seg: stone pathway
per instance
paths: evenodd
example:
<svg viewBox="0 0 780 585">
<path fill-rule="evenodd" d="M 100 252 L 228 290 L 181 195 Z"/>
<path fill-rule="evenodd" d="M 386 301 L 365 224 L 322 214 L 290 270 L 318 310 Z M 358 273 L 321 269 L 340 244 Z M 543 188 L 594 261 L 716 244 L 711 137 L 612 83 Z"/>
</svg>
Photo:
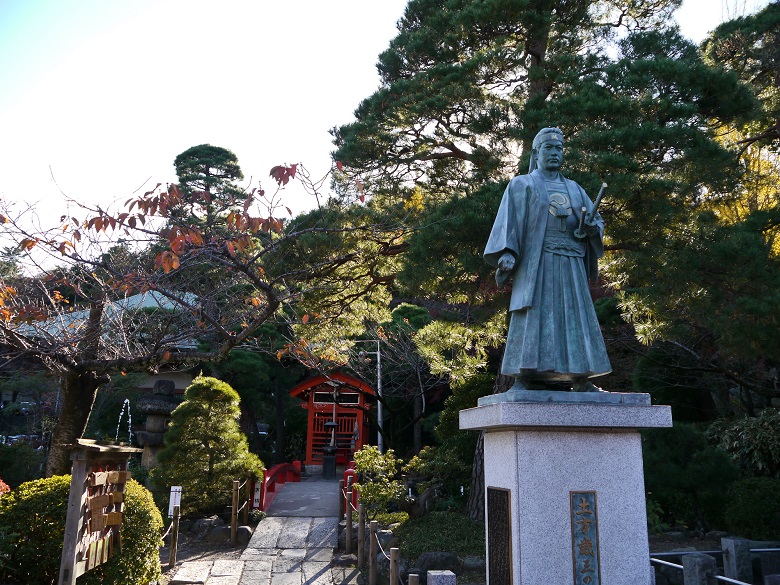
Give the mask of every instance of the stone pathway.
<svg viewBox="0 0 780 585">
<path fill-rule="evenodd" d="M 359 572 L 354 568 L 332 566 L 334 552 L 337 548 L 338 520 L 338 482 L 309 478 L 299 483 L 289 483 L 281 486 L 269 510 L 269 516 L 259 524 L 239 560 L 193 561 L 183 563 L 169 585 L 356 585 Z"/>
</svg>

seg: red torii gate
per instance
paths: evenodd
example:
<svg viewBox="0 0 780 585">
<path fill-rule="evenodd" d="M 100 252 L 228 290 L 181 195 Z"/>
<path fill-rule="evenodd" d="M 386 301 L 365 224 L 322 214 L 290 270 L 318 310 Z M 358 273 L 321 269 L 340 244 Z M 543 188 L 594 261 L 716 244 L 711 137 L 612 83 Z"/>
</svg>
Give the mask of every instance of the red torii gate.
<svg viewBox="0 0 780 585">
<path fill-rule="evenodd" d="M 306 465 L 323 465 L 323 449 L 333 441 L 335 430 L 336 464 L 344 464 L 349 461 L 353 453 L 367 443 L 368 415 L 371 405 L 368 400 L 376 395 L 375 389 L 357 378 L 340 372 L 335 372 L 326 376 L 321 375 L 298 384 L 290 391 L 290 395 L 304 401 L 300 406 L 308 411 L 308 419 Z"/>
</svg>

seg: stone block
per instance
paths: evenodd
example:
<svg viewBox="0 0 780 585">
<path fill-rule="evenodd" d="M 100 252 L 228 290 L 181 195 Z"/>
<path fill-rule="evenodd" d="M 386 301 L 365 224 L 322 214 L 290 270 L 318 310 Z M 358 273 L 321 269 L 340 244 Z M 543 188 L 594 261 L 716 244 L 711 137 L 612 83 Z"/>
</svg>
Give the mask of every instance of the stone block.
<svg viewBox="0 0 780 585">
<path fill-rule="evenodd" d="M 182 564 L 171 581 L 169 585 L 197 585 L 204 584 L 208 578 L 212 563 L 211 561 L 190 561 Z"/>
<path fill-rule="evenodd" d="M 696 553 L 694 554 L 687 554 L 682 556 L 683 571 L 684 581 L 685 585 L 709 585 L 717 573 L 717 568 L 715 559 L 709 555 Z"/>
<path fill-rule="evenodd" d="M 431 570 L 426 572 L 427 578 L 427 585 L 456 585 L 456 576 L 452 571 L 446 570 Z"/>
<path fill-rule="evenodd" d="M 223 544 L 229 541 L 231 535 L 231 531 L 230 527 L 226 526 L 216 526 L 209 530 L 205 537 L 205 541 L 208 542 L 218 544 Z"/>
<path fill-rule="evenodd" d="M 780 585 L 780 574 L 776 574 L 772 575 L 768 575 L 764 576 L 763 585 Z"/>
<path fill-rule="evenodd" d="M 246 547 L 249 543 L 253 534 L 252 529 L 248 526 L 239 526 L 237 529 L 237 541 L 238 545 L 242 547 Z"/>
<path fill-rule="evenodd" d="M 224 526 L 224 521 L 218 516 L 213 516 L 199 519 L 195 522 L 190 531 L 196 538 L 202 538 L 212 529 L 219 526 Z"/>
<path fill-rule="evenodd" d="M 721 540 L 723 555 L 724 575 L 729 578 L 750 583 L 753 581 L 753 572 L 750 548 L 750 543 L 748 540 L 735 538 L 725 538 Z"/>
</svg>

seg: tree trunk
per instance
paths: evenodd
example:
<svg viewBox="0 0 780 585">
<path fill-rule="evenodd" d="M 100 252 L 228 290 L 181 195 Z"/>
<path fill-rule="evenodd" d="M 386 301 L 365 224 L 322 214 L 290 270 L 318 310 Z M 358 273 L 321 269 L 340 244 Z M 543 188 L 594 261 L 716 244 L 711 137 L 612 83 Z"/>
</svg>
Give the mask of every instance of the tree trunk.
<svg viewBox="0 0 780 585">
<path fill-rule="evenodd" d="M 285 398 L 286 390 L 280 388 L 278 382 L 275 382 L 275 413 L 276 417 L 275 448 L 274 458 L 276 463 L 287 462 L 286 448 L 285 417 Z"/>
<path fill-rule="evenodd" d="M 420 452 L 422 448 L 422 412 L 423 406 L 422 395 L 418 393 L 415 396 L 413 402 L 413 416 L 414 420 L 413 431 L 413 450 L 415 454 Z"/>
<path fill-rule="evenodd" d="M 47 461 L 46 470 L 46 476 L 69 474 L 71 469 L 69 445 L 74 444 L 77 439 L 83 436 L 93 407 L 98 387 L 109 380 L 108 376 L 98 376 L 93 372 L 80 373 L 69 371 L 63 374 L 61 378 L 62 405 L 57 422 L 53 430 L 52 442 Z"/>
</svg>

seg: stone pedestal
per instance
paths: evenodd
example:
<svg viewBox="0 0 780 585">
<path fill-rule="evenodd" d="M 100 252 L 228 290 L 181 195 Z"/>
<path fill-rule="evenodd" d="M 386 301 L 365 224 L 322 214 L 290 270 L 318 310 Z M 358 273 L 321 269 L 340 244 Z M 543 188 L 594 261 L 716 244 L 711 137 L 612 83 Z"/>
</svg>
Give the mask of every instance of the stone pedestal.
<svg viewBox="0 0 780 585">
<path fill-rule="evenodd" d="M 484 444 L 485 462 L 487 557 L 487 575 L 489 585 L 601 585 L 646 585 L 652 582 L 648 545 L 640 428 L 672 426 L 670 406 L 649 406 L 649 397 L 637 404 L 605 403 L 602 396 L 590 404 L 581 393 L 577 403 L 562 402 L 570 394 L 554 392 L 550 402 L 500 402 L 460 411 L 460 429 L 486 430 Z"/>
</svg>

